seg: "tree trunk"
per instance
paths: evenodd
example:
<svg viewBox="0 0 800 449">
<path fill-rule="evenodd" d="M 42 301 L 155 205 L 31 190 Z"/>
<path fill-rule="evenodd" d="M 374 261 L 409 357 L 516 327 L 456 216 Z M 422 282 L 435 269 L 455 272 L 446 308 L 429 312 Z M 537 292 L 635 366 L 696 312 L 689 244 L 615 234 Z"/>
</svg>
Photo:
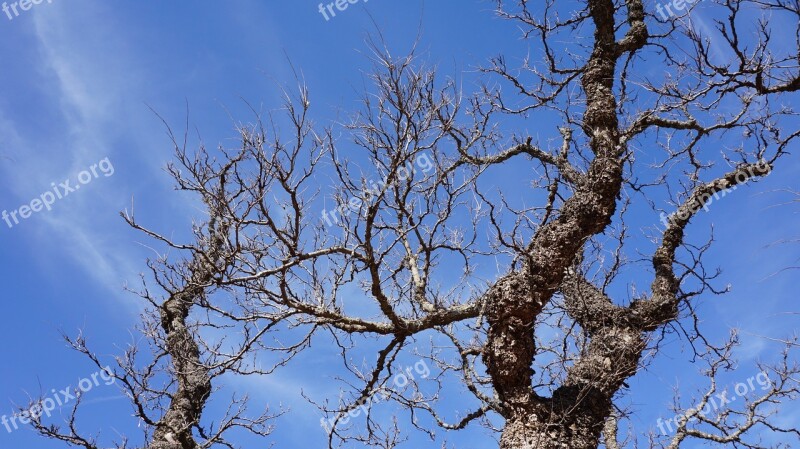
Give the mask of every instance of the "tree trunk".
<svg viewBox="0 0 800 449">
<path fill-rule="evenodd" d="M 536 422 L 534 417 L 528 416 L 520 416 L 519 419 L 515 419 L 506 423 L 500 442 L 500 449 L 596 449 L 598 445 L 599 435 L 595 435 L 591 428 L 584 428 L 564 429 L 557 425 L 548 426 L 542 423 Z M 571 430 L 568 435 L 564 430 Z"/>
</svg>

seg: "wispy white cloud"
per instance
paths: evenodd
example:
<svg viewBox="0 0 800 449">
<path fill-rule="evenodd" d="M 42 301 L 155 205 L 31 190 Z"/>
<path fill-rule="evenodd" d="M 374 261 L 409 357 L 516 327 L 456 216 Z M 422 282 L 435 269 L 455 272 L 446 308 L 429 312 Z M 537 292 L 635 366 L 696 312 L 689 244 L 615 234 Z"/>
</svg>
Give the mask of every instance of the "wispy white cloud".
<svg viewBox="0 0 800 449">
<path fill-rule="evenodd" d="M 56 120 L 20 127 L 20 120 L 37 120 L 32 114 L 26 117 L 16 110 L 12 121 L 10 111 L 0 111 L 0 135 L 7 146 L 8 157 L 0 163 L 6 186 L 16 198 L 4 198 L 3 207 L 13 208 L 26 203 L 51 188 L 51 183 L 75 177 L 77 173 L 107 156 L 115 166 L 115 177 L 100 177 L 82 190 L 55 204 L 52 211 L 42 211 L 17 226 L 33 226 L 32 220 L 49 230 L 38 234 L 30 245 L 36 254 L 49 257 L 57 250 L 62 257 L 70 257 L 98 284 L 129 299 L 135 310 L 139 303 L 121 291 L 122 284 L 141 270 L 140 256 L 132 254 L 131 247 L 117 237 L 123 224 L 118 214 L 129 195 L 122 186 L 125 168 L 121 162 L 135 160 L 138 156 L 129 148 L 148 145 L 147 137 L 136 132 L 136 114 L 129 98 L 139 98 L 135 90 L 146 82 L 143 71 L 137 70 L 136 55 L 127 51 L 124 31 L 113 23 L 113 13 L 107 4 L 93 3 L 91 8 L 62 3 L 32 11 L 40 65 L 30 71 L 40 78 L 40 82 L 31 84 L 42 91 L 49 104 L 41 104 L 36 107 L 55 111 Z M 142 102 L 135 105 L 145 111 Z M 125 142 L 126 148 L 120 148 L 119 142 Z M 94 30 L 87 34 L 87 26 Z"/>
</svg>

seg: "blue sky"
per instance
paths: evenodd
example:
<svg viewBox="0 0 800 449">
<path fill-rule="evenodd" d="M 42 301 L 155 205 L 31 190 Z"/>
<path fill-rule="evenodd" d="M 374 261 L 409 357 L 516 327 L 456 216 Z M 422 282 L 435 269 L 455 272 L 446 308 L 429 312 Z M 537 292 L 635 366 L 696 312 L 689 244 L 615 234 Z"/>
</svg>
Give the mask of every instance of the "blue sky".
<svg viewBox="0 0 800 449">
<path fill-rule="evenodd" d="M 101 174 L 52 206 L 54 210 L 37 212 L 10 229 L 0 221 L 3 312 L 0 327 L 0 415 L 13 413 L 13 404 L 25 403 L 29 393 L 62 389 L 97 371 L 64 345 L 59 331 L 74 335 L 80 328 L 103 357 L 116 355 L 137 336 L 131 332 L 143 304 L 122 288 L 127 283 L 135 287 L 146 258 L 154 255 L 151 242 L 125 225 L 118 213 L 134 203 L 138 219 L 165 234 L 186 238 L 192 217 L 200 216 L 196 203 L 172 190 L 172 182 L 163 169 L 173 154 L 162 124 L 149 107 L 180 129 L 188 106 L 191 124 L 209 146 L 234 145 L 235 123 L 253 118 L 242 98 L 266 111 L 278 107 L 280 86 L 292 84 L 293 76 L 287 56 L 309 85 L 316 121 L 326 125 L 355 106 L 369 64 L 365 39 L 374 19 L 397 55 L 407 51 L 422 29 L 421 55 L 445 72 L 466 80 L 466 91 L 477 67 L 499 51 L 526 51 L 515 26 L 493 17 L 491 2 L 478 0 L 374 0 L 356 5 L 327 22 L 317 10 L 317 2 L 308 0 L 211 2 L 205 1 L 140 2 L 55 0 L 38 5 L 10 20 L 0 14 L 0 177 L 0 209 L 14 210 L 107 157 L 114 175 Z M 692 223 L 701 237 L 713 226 L 716 242 L 707 263 L 725 268 L 720 283 L 733 285 L 730 295 L 703 298 L 700 306 L 709 334 L 720 338 L 731 325 L 742 328 L 741 365 L 730 377 L 734 383 L 757 373 L 753 361 L 772 358 L 779 347 L 763 337 L 783 338 L 794 331 L 797 319 L 780 313 L 797 310 L 797 272 L 780 270 L 798 263 L 796 245 L 769 245 L 798 235 L 798 206 L 776 206 L 791 198 L 780 190 L 796 187 L 800 161 L 792 155 L 769 177 L 740 189 Z M 232 379 L 227 388 L 250 391 L 256 403 L 290 406 L 292 412 L 276 422 L 277 429 L 271 440 L 278 447 L 322 447 L 325 436 L 315 409 L 299 397 L 300 389 L 317 399 L 335 398 L 339 386 L 331 378 L 341 371 L 334 359 L 313 351 L 269 378 Z M 639 435 L 655 427 L 656 417 L 673 415 L 666 410 L 674 384 L 688 390 L 703 383 L 686 357 L 686 344 L 674 335 L 664 354 L 633 381 L 625 402 L 641 412 L 632 424 Z M 100 385 L 86 396 L 85 428 L 113 439 L 117 431 L 138 437 L 126 401 L 113 386 Z M 24 428 L 10 434 L 0 427 L 0 448 L 59 448 L 63 444 L 40 439 Z M 493 436 L 479 427 L 446 438 L 459 449 L 490 447 Z M 787 408 L 780 417 L 788 423 L 800 421 L 800 410 Z M 658 220 L 654 215 L 633 218 L 641 227 Z M 518 132 L 536 131 L 542 123 L 531 122 Z"/>
</svg>

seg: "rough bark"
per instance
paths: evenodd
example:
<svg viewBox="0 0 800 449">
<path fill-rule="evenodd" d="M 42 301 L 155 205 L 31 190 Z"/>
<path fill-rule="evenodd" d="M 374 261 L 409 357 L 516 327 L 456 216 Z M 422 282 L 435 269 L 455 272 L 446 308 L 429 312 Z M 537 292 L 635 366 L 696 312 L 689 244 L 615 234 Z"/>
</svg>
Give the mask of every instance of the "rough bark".
<svg viewBox="0 0 800 449">
<path fill-rule="evenodd" d="M 192 435 L 192 430 L 199 422 L 206 402 L 211 392 L 211 379 L 207 369 L 201 361 L 199 348 L 188 326 L 187 319 L 192 306 L 204 292 L 202 288 L 189 286 L 186 290 L 178 293 L 168 299 L 161 308 L 162 326 L 166 336 L 166 348 L 171 357 L 177 385 L 177 389 L 172 396 L 168 409 L 157 425 L 149 449 L 193 449 L 198 446 Z M 208 280 L 203 279 L 201 285 Z"/>
<path fill-rule="evenodd" d="M 160 307 L 161 326 L 166 338 L 165 348 L 171 359 L 174 376 L 177 387 L 171 398 L 166 412 L 156 424 L 152 439 L 147 449 L 195 449 L 200 446 L 193 436 L 193 430 L 198 427 L 207 401 L 212 391 L 212 379 L 209 369 L 201 358 L 200 348 L 196 339 L 200 337 L 190 329 L 189 317 L 194 305 L 205 303 L 206 287 L 219 272 L 224 272 L 223 255 L 228 230 L 224 212 L 225 208 L 218 196 L 205 199 L 211 212 L 208 228 L 206 251 L 196 254 L 188 266 L 190 274 L 183 289 L 173 293 Z M 224 189 L 224 174 L 220 189 Z"/>
<path fill-rule="evenodd" d="M 587 103 L 583 127 L 592 140 L 590 144 L 594 157 L 584 181 L 573 196 L 566 201 L 557 219 L 545 225 L 530 245 L 524 269 L 500 281 L 486 297 L 489 328 L 485 357 L 487 366 L 501 401 L 505 406 L 504 415 L 507 421 L 501 440 L 501 449 L 596 448 L 610 408 L 613 384 L 604 388 L 597 385 L 596 377 L 605 373 L 594 370 L 603 363 L 606 351 L 638 352 L 632 343 L 640 340 L 640 336 L 618 329 L 606 329 L 592 341 L 596 352 L 576 370 L 570 382 L 556 390 L 552 398 L 540 398 L 531 389 L 532 364 L 535 353 L 532 336 L 535 319 L 559 288 L 565 275 L 588 238 L 603 231 L 616 211 L 616 204 L 623 182 L 621 156 L 625 153 L 616 113 L 617 103 L 613 93 L 617 59 L 621 53 L 615 38 L 614 3 L 610 0 L 591 0 L 589 9 L 596 27 L 594 50 L 584 70 L 582 84 Z M 628 3 L 637 10 L 630 12 L 637 25 L 631 32 L 631 40 L 641 45 L 646 38 L 646 30 L 641 23 L 641 2 L 632 1 Z M 635 365 L 625 372 L 635 373 Z"/>
</svg>

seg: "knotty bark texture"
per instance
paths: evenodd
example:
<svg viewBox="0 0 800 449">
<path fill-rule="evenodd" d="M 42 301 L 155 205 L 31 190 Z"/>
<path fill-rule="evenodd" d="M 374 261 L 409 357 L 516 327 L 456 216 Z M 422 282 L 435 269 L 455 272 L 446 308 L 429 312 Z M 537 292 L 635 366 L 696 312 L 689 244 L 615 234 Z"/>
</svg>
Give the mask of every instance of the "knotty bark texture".
<svg viewBox="0 0 800 449">
<path fill-rule="evenodd" d="M 156 424 L 152 439 L 146 449 L 195 449 L 200 446 L 194 437 L 193 432 L 199 425 L 207 401 L 212 391 L 212 380 L 209 369 L 201 358 L 201 351 L 196 339 L 200 338 L 196 331 L 190 329 L 189 317 L 194 305 L 205 303 L 206 290 L 205 286 L 217 275 L 225 269 L 220 265 L 225 245 L 225 236 L 228 231 L 224 218 L 224 205 L 220 203 L 220 197 L 212 197 L 206 201 L 212 214 L 207 228 L 208 232 L 206 251 L 197 254 L 188 265 L 189 276 L 184 287 L 173 293 L 159 308 L 160 322 L 165 338 L 165 350 L 169 354 L 177 387 L 171 395 L 167 410 Z"/>
<path fill-rule="evenodd" d="M 596 28 L 594 49 L 582 75 L 582 84 L 587 103 L 584 120 L 594 158 L 584 180 L 572 197 L 565 202 L 558 219 L 545 225 L 530 245 L 523 269 L 498 282 L 486 296 L 489 330 L 485 354 L 487 367 L 504 408 L 504 415 L 507 421 L 501 440 L 501 449 L 596 448 L 606 419 L 610 412 L 611 398 L 623 380 L 597 382 L 604 378 L 603 361 L 610 355 L 621 356 L 629 374 L 634 374 L 642 339 L 634 330 L 604 329 L 594 337 L 585 361 L 574 369 L 567 384 L 557 389 L 551 398 L 540 398 L 531 389 L 532 367 L 535 351 L 532 337 L 536 318 L 558 289 L 565 275 L 588 238 L 603 231 L 616 211 L 616 204 L 623 182 L 621 156 L 625 153 L 616 114 L 617 103 L 613 92 L 619 46 L 615 39 L 614 3 L 610 0 L 591 0 L 589 7 Z M 648 36 L 643 20 L 641 2 L 630 1 L 632 27 L 629 39 L 641 46 Z"/>
<path fill-rule="evenodd" d="M 200 360 L 200 353 L 198 345 L 194 340 L 195 336 L 188 328 L 187 320 L 192 306 L 204 293 L 202 288 L 189 286 L 186 290 L 178 293 L 167 299 L 161 309 L 162 326 L 166 337 L 166 348 L 171 356 L 177 384 L 177 388 L 172 397 L 167 411 L 158 424 L 153 436 L 153 440 L 148 447 L 152 449 L 188 449 L 197 447 L 191 431 L 199 422 L 206 402 L 211 392 L 211 380 L 207 369 Z M 206 283 L 206 279 L 200 283 Z"/>
</svg>

